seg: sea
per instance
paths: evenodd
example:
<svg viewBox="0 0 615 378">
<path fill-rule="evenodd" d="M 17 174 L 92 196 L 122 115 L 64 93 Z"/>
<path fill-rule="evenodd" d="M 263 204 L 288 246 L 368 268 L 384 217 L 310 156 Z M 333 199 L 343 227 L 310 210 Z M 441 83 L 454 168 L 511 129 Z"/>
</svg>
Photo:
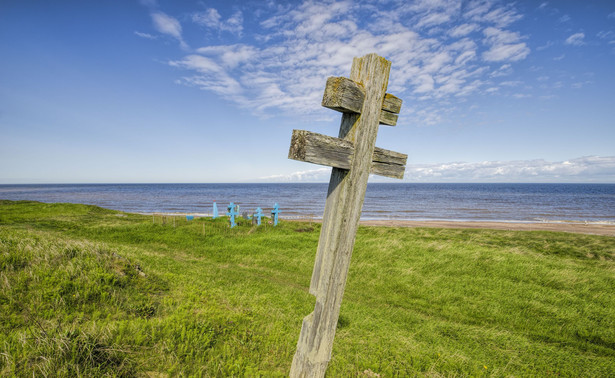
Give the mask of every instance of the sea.
<svg viewBox="0 0 615 378">
<path fill-rule="evenodd" d="M 615 224 L 615 184 L 478 184 L 378 183 L 369 183 L 367 190 L 361 218 L 365 220 L 420 220 L 526 222 L 580 222 L 606 224 Z M 157 213 L 211 215 L 215 201 L 220 213 L 225 213 L 230 202 L 240 206 L 240 214 L 244 212 L 253 213 L 258 206 L 266 213 L 272 209 L 275 203 L 279 204 L 281 218 L 322 218 L 328 187 L 327 183 L 258 183 L 254 184 L 56 184 L 34 185 L 0 185 L 0 199 L 88 204 L 127 212 L 148 214 Z"/>
</svg>

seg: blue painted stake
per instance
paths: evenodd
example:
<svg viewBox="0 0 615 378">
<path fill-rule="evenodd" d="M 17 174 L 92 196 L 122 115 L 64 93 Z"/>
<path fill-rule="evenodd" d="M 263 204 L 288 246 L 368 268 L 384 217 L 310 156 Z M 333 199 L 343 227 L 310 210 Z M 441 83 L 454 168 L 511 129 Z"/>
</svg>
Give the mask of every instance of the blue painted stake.
<svg viewBox="0 0 615 378">
<path fill-rule="evenodd" d="M 253 216 L 257 221 L 257 226 L 260 226 L 261 224 L 261 218 L 265 215 L 262 213 L 262 209 L 259 207 L 258 207 L 253 215 Z"/>
<path fill-rule="evenodd" d="M 232 201 L 228 207 L 228 213 L 225 215 L 228 215 L 230 218 L 230 227 L 232 228 L 236 226 L 235 220 L 235 216 L 239 214 L 238 213 L 234 204 L 233 205 Z"/>
<path fill-rule="evenodd" d="M 218 216 L 218 211 L 217 204 L 214 200 L 213 205 L 213 215 L 212 219 L 216 219 Z"/>
<path fill-rule="evenodd" d="M 280 212 L 278 203 L 275 203 L 274 208 L 271 212 L 273 219 L 273 226 L 277 226 L 278 222 L 278 216 Z"/>
</svg>

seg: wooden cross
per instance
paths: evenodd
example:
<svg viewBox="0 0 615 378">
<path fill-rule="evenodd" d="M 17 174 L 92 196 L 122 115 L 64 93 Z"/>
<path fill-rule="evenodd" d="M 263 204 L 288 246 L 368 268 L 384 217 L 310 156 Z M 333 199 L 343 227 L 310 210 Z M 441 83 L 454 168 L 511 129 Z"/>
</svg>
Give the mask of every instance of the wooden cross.
<svg viewBox="0 0 615 378">
<path fill-rule="evenodd" d="M 292 135 L 289 158 L 333 167 L 329 185 L 321 232 L 309 292 L 316 297 L 315 311 L 304 318 L 300 335 L 290 373 L 290 377 L 323 377 L 329 362 L 352 252 L 363 204 L 369 173 L 403 179 L 407 155 L 377 148 L 375 144 L 379 124 L 395 126 L 402 101 L 396 97 L 386 93 L 391 62 L 375 54 L 369 54 L 360 58 L 354 58 L 349 79 L 341 77 L 328 78 L 322 105 L 343 112 L 339 135 L 339 139 L 306 131 L 294 130 Z"/>
</svg>

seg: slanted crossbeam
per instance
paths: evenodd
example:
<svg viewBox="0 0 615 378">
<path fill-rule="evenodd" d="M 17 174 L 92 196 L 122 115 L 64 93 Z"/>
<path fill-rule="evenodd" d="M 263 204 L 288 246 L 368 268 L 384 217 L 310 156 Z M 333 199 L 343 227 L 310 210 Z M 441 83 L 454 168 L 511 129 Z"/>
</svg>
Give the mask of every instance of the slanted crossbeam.
<svg viewBox="0 0 615 378">
<path fill-rule="evenodd" d="M 293 130 L 289 158 L 333 167 L 327 196 L 320 237 L 309 292 L 316 297 L 314 312 L 304 318 L 290 373 L 290 377 L 324 377 L 331 353 L 351 256 L 361 213 L 368 179 L 370 173 L 399 178 L 403 177 L 407 155 L 377 148 L 375 144 L 379 124 L 395 125 L 402 100 L 386 93 L 391 62 L 375 54 L 353 59 L 350 78 L 328 78 L 322 105 L 343 112 L 338 139 L 302 130 Z"/>
<path fill-rule="evenodd" d="M 291 141 L 291 145 L 288 157 L 291 159 L 344 169 L 350 169 L 354 152 L 354 144 L 349 141 L 303 130 L 293 130 Z M 401 179 L 404 175 L 407 156 L 408 155 L 375 147 L 372 159 L 370 173 L 383 176 Z"/>
</svg>

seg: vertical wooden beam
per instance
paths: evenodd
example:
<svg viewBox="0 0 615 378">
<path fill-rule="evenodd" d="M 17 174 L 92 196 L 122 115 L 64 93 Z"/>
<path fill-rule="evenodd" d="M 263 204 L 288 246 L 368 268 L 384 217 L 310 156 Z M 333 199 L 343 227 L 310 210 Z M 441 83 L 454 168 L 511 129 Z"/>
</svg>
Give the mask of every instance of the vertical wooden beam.
<svg viewBox="0 0 615 378">
<path fill-rule="evenodd" d="M 355 58 L 352 65 L 350 79 L 361 84 L 365 90 L 365 98 L 360 114 L 343 113 L 339 137 L 354 143 L 355 153 L 349 169 L 333 168 L 330 180 L 323 221 L 310 289 L 310 293 L 317 297 L 314 312 L 304 318 L 296 352 L 290 372 L 290 377 L 324 377 L 331 353 L 350 261 L 362 208 L 375 145 L 382 105 L 388 82 L 391 62 L 372 53 L 361 58 Z"/>
</svg>

